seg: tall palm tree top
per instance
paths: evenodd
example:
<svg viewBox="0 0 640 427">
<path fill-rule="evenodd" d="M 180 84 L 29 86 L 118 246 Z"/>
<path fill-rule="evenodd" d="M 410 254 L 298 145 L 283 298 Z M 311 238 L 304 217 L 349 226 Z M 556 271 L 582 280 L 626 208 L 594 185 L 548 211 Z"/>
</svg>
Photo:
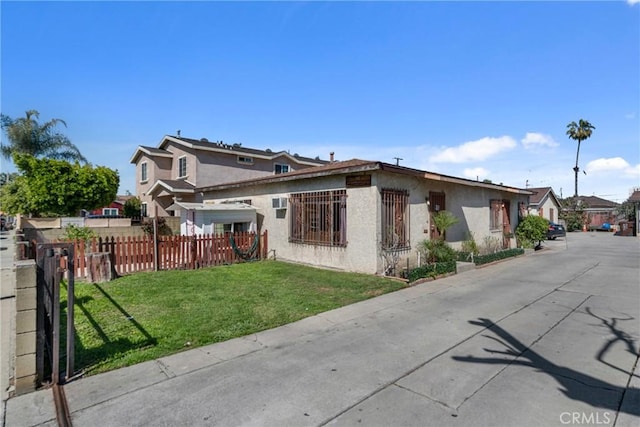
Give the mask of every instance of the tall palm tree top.
<svg viewBox="0 0 640 427">
<path fill-rule="evenodd" d="M 59 123 L 67 127 L 63 119 L 52 119 L 42 124 L 38 124 L 39 114 L 37 110 L 27 110 L 25 117 L 15 119 L 0 113 L 0 122 L 2 129 L 6 131 L 8 139 L 8 144 L 3 144 L 0 148 L 0 154 L 7 159 L 17 153 L 29 154 L 35 157 L 43 157 L 47 158 L 88 163 L 86 158 L 82 155 L 77 147 L 64 135 L 54 130 Z"/>
<path fill-rule="evenodd" d="M 595 128 L 590 122 L 586 120 L 580 119 L 578 123 L 573 121 L 567 125 L 567 129 L 566 133 L 570 138 L 580 142 L 587 139 L 591 136 L 592 132 Z"/>
</svg>

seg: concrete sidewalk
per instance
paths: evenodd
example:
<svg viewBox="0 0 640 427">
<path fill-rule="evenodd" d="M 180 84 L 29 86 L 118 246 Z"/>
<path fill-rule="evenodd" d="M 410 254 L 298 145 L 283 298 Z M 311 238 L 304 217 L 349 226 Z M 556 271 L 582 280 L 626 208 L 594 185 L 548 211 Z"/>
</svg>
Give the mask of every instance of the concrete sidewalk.
<svg viewBox="0 0 640 427">
<path fill-rule="evenodd" d="M 637 426 L 640 422 L 640 374 L 638 364 L 638 341 L 640 337 L 640 240 L 615 236 L 604 233 L 570 233 L 565 241 L 549 242 L 547 250 L 382 296 L 258 334 L 184 352 L 172 356 L 71 382 L 65 388 L 75 426 L 184 425 L 246 425 L 291 426 L 324 425 L 408 426 L 445 425 L 468 426 L 484 425 L 509 426 L 600 425 Z M 44 390 L 7 400 L 4 426 L 56 425 L 51 390 Z"/>
</svg>

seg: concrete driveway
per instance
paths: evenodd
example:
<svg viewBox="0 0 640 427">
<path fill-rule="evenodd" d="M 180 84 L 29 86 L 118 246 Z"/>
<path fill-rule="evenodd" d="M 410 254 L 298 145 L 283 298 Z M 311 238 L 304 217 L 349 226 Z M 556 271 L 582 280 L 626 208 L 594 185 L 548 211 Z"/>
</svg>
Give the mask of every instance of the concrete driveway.
<svg viewBox="0 0 640 427">
<path fill-rule="evenodd" d="M 638 343 L 640 336 L 640 240 L 630 237 L 618 237 L 605 233 L 569 233 L 566 239 L 547 242 L 543 251 L 411 288 L 331 311 L 279 328 L 76 381 L 65 386 L 74 425 L 79 426 L 201 426 L 306 426 L 325 425 L 348 426 L 533 426 L 600 425 L 635 426 L 640 424 L 640 373 L 638 365 Z M 45 390 L 6 401 L 5 426 L 55 425 L 51 391 Z"/>
</svg>

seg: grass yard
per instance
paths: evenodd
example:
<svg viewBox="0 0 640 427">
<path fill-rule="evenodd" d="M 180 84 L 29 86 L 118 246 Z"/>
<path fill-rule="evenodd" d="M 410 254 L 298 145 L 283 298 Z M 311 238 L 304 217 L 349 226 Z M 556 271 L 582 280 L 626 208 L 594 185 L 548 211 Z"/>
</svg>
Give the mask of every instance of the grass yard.
<svg viewBox="0 0 640 427">
<path fill-rule="evenodd" d="M 312 315 L 403 288 L 406 283 L 369 275 L 338 272 L 275 261 L 264 261 L 196 270 L 141 273 L 125 276 L 104 284 L 75 283 L 75 324 L 76 330 L 75 367 L 89 375 L 130 365 L 164 356 L 190 348 L 227 340 L 293 322 Z M 62 308 L 66 307 L 66 300 L 62 300 Z"/>
</svg>

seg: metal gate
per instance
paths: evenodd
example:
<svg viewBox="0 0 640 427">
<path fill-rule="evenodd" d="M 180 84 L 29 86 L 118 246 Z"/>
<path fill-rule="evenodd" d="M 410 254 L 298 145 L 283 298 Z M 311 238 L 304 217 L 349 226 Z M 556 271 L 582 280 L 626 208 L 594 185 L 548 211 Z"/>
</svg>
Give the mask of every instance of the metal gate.
<svg viewBox="0 0 640 427">
<path fill-rule="evenodd" d="M 67 243 L 55 243 L 51 244 L 38 244 L 36 253 L 37 273 L 37 339 L 36 356 L 37 382 L 39 386 L 48 383 L 53 385 L 60 384 L 73 376 L 74 368 L 74 274 L 74 245 Z M 61 305 L 60 296 L 62 279 L 65 273 L 67 278 L 66 337 L 66 354 L 60 355 L 61 339 Z M 60 359 L 66 359 L 66 368 L 63 373 L 60 369 Z"/>
</svg>

